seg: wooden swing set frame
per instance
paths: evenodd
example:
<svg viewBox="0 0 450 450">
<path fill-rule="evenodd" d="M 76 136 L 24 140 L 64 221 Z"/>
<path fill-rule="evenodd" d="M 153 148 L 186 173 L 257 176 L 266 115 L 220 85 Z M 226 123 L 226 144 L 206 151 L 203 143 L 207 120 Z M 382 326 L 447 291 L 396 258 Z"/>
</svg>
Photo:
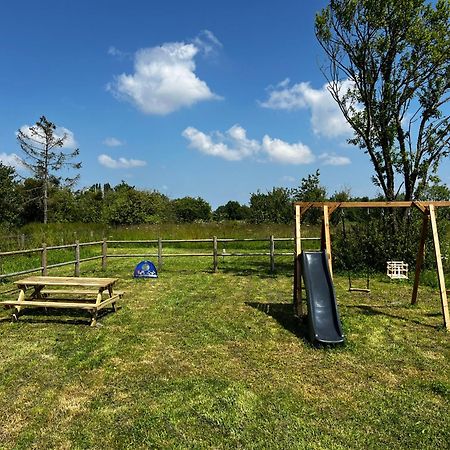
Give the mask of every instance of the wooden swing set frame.
<svg viewBox="0 0 450 450">
<path fill-rule="evenodd" d="M 295 240 L 294 287 L 294 307 L 299 316 L 303 315 L 302 282 L 300 255 L 302 250 L 301 221 L 305 213 L 311 208 L 322 209 L 321 249 L 326 252 L 330 273 L 333 278 L 331 237 L 330 232 L 330 215 L 339 208 L 409 208 L 414 207 L 422 213 L 422 226 L 416 262 L 415 273 L 411 304 L 417 304 L 420 275 L 424 259 L 425 247 L 429 224 L 431 224 L 440 297 L 444 326 L 450 332 L 450 320 L 447 295 L 450 294 L 446 289 L 436 218 L 436 207 L 450 207 L 450 201 L 395 201 L 391 202 L 381 201 L 368 201 L 366 202 L 295 202 Z"/>
</svg>

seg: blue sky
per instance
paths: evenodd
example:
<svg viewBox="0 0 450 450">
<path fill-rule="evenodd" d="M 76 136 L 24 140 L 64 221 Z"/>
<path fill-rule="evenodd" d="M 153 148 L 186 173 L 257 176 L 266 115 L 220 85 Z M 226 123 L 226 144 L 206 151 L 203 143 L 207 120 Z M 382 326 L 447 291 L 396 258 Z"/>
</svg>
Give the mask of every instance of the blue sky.
<svg viewBox="0 0 450 450">
<path fill-rule="evenodd" d="M 320 169 L 322 182 L 330 192 L 346 187 L 355 195 L 373 194 L 375 190 L 370 181 L 371 169 L 366 154 L 345 144 L 348 129 L 325 88 L 325 80 L 319 69 L 324 56 L 314 36 L 314 15 L 327 1 L 179 1 L 167 0 L 163 2 L 102 0 L 52 1 L 33 2 L 27 1 L 3 3 L 0 19 L 0 53 L 2 60 L 0 79 L 0 159 L 9 163 L 20 153 L 15 134 L 19 128 L 33 125 L 43 114 L 71 136 L 67 144 L 79 147 L 83 165 L 78 189 L 101 181 L 115 185 L 122 180 L 141 189 L 156 189 L 173 198 L 185 196 L 203 197 L 215 207 L 231 199 L 247 203 L 252 192 L 269 190 L 274 186 L 294 187 L 306 175 Z"/>
</svg>

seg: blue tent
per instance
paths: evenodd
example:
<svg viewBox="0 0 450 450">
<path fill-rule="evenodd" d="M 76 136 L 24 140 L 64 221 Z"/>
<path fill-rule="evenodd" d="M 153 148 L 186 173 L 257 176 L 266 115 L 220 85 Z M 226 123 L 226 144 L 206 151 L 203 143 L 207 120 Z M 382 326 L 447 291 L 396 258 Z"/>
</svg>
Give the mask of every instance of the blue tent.
<svg viewBox="0 0 450 450">
<path fill-rule="evenodd" d="M 155 266 L 151 261 L 145 260 L 139 263 L 136 267 L 134 271 L 134 278 L 156 278 L 158 277 L 157 270 Z"/>
</svg>

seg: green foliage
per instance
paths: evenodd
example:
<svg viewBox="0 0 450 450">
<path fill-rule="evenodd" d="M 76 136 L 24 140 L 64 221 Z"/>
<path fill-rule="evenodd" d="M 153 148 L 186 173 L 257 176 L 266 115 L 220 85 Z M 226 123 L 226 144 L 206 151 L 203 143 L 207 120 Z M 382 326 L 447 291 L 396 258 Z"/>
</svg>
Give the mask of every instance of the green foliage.
<svg viewBox="0 0 450 450">
<path fill-rule="evenodd" d="M 316 172 L 308 175 L 301 180 L 299 189 L 293 189 L 293 197 L 294 201 L 313 202 L 318 202 L 325 201 L 327 193 L 326 192 L 326 188 L 320 184 L 320 171 L 316 169 Z M 317 224 L 321 217 L 321 211 L 317 209 L 313 209 L 308 211 L 304 219 L 306 223 Z"/>
<path fill-rule="evenodd" d="M 353 130 L 355 136 L 349 141 L 364 150 L 369 156 L 374 168 L 373 182 L 381 188 L 387 200 L 393 200 L 400 194 L 395 179 L 400 178 L 406 200 L 420 197 L 430 178 L 436 171 L 442 159 L 449 154 L 450 117 L 443 106 L 447 101 L 450 88 L 450 0 L 439 0 L 433 4 L 420 0 L 388 0 L 380 2 L 369 0 L 354 1 L 342 0 L 330 0 L 329 5 L 316 16 L 316 35 L 328 58 L 328 64 L 323 70 L 328 79 L 330 91 Z"/>
<path fill-rule="evenodd" d="M 249 216 L 250 212 L 249 207 L 245 205 L 241 205 L 238 201 L 229 201 L 224 205 L 219 206 L 214 212 L 214 219 L 218 221 L 227 220 L 246 220 Z"/>
<path fill-rule="evenodd" d="M 259 191 L 250 195 L 250 220 L 254 223 L 291 223 L 293 220 L 293 212 L 291 192 L 289 189 L 278 187 L 274 187 L 271 191 L 264 194 Z"/>
<path fill-rule="evenodd" d="M 21 193 L 18 188 L 18 184 L 16 172 L 14 168 L 9 166 L 5 166 L 0 161 L 0 224 L 11 225 L 16 225 L 20 223 L 20 215 L 22 207 L 22 200 Z"/>
<path fill-rule="evenodd" d="M 211 218 L 211 206 L 206 201 L 199 197 L 195 198 L 189 197 L 182 197 L 184 198 L 179 198 L 172 201 L 171 205 L 175 219 L 180 222 L 185 222 L 189 223 L 197 221 L 209 221 Z"/>
</svg>

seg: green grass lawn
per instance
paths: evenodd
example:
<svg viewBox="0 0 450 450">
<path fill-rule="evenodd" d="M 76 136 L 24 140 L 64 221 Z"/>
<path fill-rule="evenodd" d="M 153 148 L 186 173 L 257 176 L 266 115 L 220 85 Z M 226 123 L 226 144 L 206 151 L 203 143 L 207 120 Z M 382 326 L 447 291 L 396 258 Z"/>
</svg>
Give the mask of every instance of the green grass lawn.
<svg viewBox="0 0 450 450">
<path fill-rule="evenodd" d="M 87 448 L 91 449 L 162 448 L 278 448 L 289 449 L 406 448 L 411 449 L 448 448 L 450 440 L 450 391 L 449 350 L 450 335 L 443 330 L 437 290 L 421 288 L 418 306 L 410 307 L 410 284 L 390 283 L 381 277 L 373 282 L 371 294 L 348 293 L 345 277 L 336 275 L 336 289 L 347 344 L 338 348 L 314 348 L 303 339 L 307 331 L 292 316 L 292 265 L 289 258 L 277 261 L 277 274 L 269 274 L 267 259 L 221 259 L 219 274 L 211 273 L 211 258 L 166 260 L 164 270 L 157 280 L 134 280 L 131 276 L 134 262 L 118 259 L 110 261 L 107 272 L 100 272 L 99 262 L 83 264 L 83 276 L 114 276 L 120 279 L 117 287 L 127 292 L 118 311 L 101 317 L 99 327 L 88 327 L 89 317 L 83 313 L 33 310 L 23 315 L 18 323 L 11 323 L 8 310 L 0 311 L 0 448 Z M 68 269 L 49 273 L 71 275 Z"/>
</svg>

